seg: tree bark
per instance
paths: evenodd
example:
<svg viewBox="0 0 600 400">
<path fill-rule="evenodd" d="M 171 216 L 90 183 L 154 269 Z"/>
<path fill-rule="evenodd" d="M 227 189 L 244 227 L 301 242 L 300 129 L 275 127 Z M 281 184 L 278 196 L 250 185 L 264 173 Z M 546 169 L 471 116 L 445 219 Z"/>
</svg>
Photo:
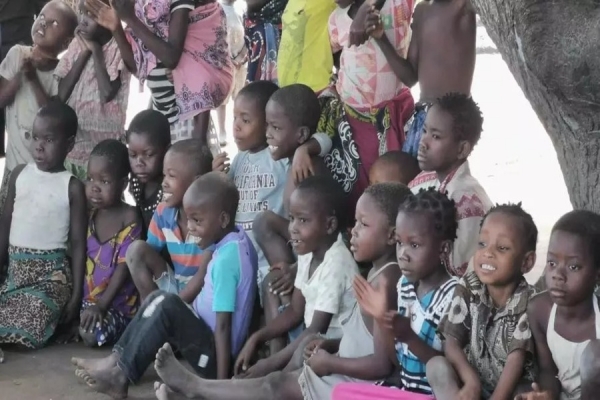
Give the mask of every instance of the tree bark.
<svg viewBox="0 0 600 400">
<path fill-rule="evenodd" d="M 555 148 L 572 204 L 575 209 L 586 209 L 596 212 L 600 210 L 600 184 L 599 154 L 600 146 L 600 0 L 471 0 L 490 36 L 550 137 Z M 513 120 L 514 129 L 519 129 L 519 120 Z M 548 196 L 552 196 L 551 185 L 548 189 Z"/>
</svg>

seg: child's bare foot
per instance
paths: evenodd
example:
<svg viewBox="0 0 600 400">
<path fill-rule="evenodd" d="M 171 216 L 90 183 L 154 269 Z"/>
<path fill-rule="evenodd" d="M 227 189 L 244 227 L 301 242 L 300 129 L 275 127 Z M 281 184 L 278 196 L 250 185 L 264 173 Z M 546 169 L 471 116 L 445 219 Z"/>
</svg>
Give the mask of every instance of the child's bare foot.
<svg viewBox="0 0 600 400">
<path fill-rule="evenodd" d="M 182 396 L 177 394 L 170 389 L 166 384 L 159 382 L 155 382 L 154 385 L 155 393 L 158 400 L 175 400 L 184 399 L 186 398 Z"/>
<path fill-rule="evenodd" d="M 82 369 L 78 369 L 75 374 L 86 383 L 90 387 L 96 391 L 107 395 L 114 399 L 120 400 L 127 398 L 128 386 L 128 379 L 121 369 L 116 366 L 103 369 L 96 369 L 89 371 Z"/>
<path fill-rule="evenodd" d="M 159 376 L 169 388 L 184 395 L 189 398 L 200 397 L 200 394 L 197 393 L 196 387 L 200 382 L 200 378 L 193 374 L 182 365 L 176 358 L 169 343 L 165 343 L 162 348 L 158 350 L 154 366 Z"/>
<path fill-rule="evenodd" d="M 97 370 L 110 368 L 116 366 L 118 361 L 120 357 L 117 352 L 113 352 L 110 356 L 104 358 L 96 359 L 71 358 L 71 363 L 80 369 L 84 369 L 89 371 L 93 370 Z"/>
</svg>

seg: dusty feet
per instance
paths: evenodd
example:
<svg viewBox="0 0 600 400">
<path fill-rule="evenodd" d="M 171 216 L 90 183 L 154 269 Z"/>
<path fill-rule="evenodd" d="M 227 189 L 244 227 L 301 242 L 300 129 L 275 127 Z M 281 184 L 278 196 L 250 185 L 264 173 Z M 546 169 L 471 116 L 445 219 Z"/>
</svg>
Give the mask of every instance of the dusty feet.
<svg viewBox="0 0 600 400">
<path fill-rule="evenodd" d="M 114 352 L 109 356 L 104 358 L 98 359 L 92 359 L 72 358 L 70 362 L 79 369 L 92 370 L 98 370 L 107 369 L 116 366 L 118 361 L 120 357 L 118 353 Z"/>
<path fill-rule="evenodd" d="M 175 400 L 186 399 L 186 398 L 172 391 L 166 384 L 159 382 L 155 382 L 154 387 L 157 400 Z"/>
<path fill-rule="evenodd" d="M 105 394 L 114 399 L 124 399 L 127 397 L 128 387 L 128 379 L 120 368 L 115 365 L 108 368 L 90 370 L 78 369 L 75 374 L 81 379 L 90 387 L 98 392 Z"/>
<path fill-rule="evenodd" d="M 189 398 L 201 397 L 198 388 L 201 384 L 201 378 L 192 373 L 183 366 L 176 358 L 169 343 L 165 343 L 162 348 L 158 350 L 154 366 L 159 376 L 168 387 L 173 390 L 180 393 Z"/>
</svg>

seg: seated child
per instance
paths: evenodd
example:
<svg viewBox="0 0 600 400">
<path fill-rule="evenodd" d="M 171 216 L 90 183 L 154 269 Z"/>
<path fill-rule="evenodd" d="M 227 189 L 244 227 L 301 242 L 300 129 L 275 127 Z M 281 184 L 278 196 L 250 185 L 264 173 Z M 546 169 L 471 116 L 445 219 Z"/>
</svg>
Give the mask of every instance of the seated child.
<svg viewBox="0 0 600 400">
<path fill-rule="evenodd" d="M 84 5 L 84 0 L 78 0 L 79 22 L 74 38 L 53 73 L 60 81 L 58 89 L 59 98 L 67 103 L 75 110 L 78 117 L 79 126 L 74 149 L 67 156 L 67 169 L 85 182 L 87 163 L 91 152 L 96 144 L 106 139 L 121 139 L 123 135 L 127 108 L 131 74 L 124 64 L 116 41 L 108 30 L 97 24 L 90 16 Z"/>
<path fill-rule="evenodd" d="M 164 161 L 163 202 L 159 204 L 151 221 L 146 241 L 136 241 L 130 245 L 126 255 L 126 261 L 142 300 L 157 289 L 170 293 L 179 294 L 186 303 L 191 303 L 199 293 L 203 283 L 206 270 L 206 256 L 203 260 L 203 251 L 207 249 L 197 246 L 197 238 L 190 232 L 188 217 L 183 206 L 183 200 L 185 192 L 196 178 L 210 172 L 212 165 L 212 156 L 209 149 L 197 139 L 186 139 L 173 144 L 166 153 Z M 173 265 L 172 269 L 161 254 L 166 249 Z M 195 275 L 194 283 L 188 286 Z"/>
<path fill-rule="evenodd" d="M 130 166 L 132 172 L 129 185 L 129 190 L 142 216 L 144 227 L 145 234 L 156 209 L 163 199 L 162 183 L 163 179 L 163 159 L 170 145 L 170 128 L 168 120 L 163 114 L 154 110 L 143 110 L 132 119 L 126 132 L 126 141 L 128 146 Z"/>
<path fill-rule="evenodd" d="M 126 145 L 117 140 L 107 139 L 95 146 L 90 155 L 87 171 L 86 188 L 86 195 L 92 210 L 89 220 L 87 240 L 87 260 L 79 329 L 79 333 L 85 344 L 92 347 L 116 343 L 138 308 L 138 295 L 126 264 L 125 256 L 130 244 L 140 238 L 142 226 L 136 208 L 126 204 L 121 198 L 127 186 L 130 169 Z"/>
<path fill-rule="evenodd" d="M 533 366 L 534 346 L 526 312 L 530 298 L 534 293 L 533 287 L 529 285 L 523 275 L 534 266 L 537 237 L 537 229 L 531 216 L 518 205 L 508 205 L 495 206 L 484 216 L 479 236 L 479 246 L 474 256 L 474 271 L 467 272 L 457 285 L 449 312 L 443 319 L 437 331 L 445 338 L 444 346 L 445 358 L 440 356 L 430 360 L 427 365 L 427 377 L 437 400 L 452 400 L 456 398 L 483 399 L 513 399 L 516 394 L 530 388 L 533 380 Z"/>
<path fill-rule="evenodd" d="M 77 128 L 77 116 L 70 107 L 58 101 L 51 100 L 39 110 L 34 122 L 30 142 L 30 150 L 35 163 L 17 165 L 10 178 L 7 199 L 0 222 L 0 266 L 6 279 L 0 287 L 0 343 L 15 343 L 31 348 L 39 348 L 45 345 L 53 334 L 63 312 L 62 320 L 66 323 L 76 318 L 81 304 L 84 266 L 86 257 L 86 247 L 87 211 L 84 185 L 64 169 L 65 158 L 73 146 Z M 70 248 L 70 258 L 66 253 Z"/>
<path fill-rule="evenodd" d="M 72 359 L 73 363 L 79 368 L 76 372 L 89 386 L 114 398 L 126 398 L 130 382 L 137 383 L 162 345 L 167 349 L 174 345 L 197 373 L 208 379 L 226 379 L 230 377 L 232 357 L 236 356 L 247 334 L 254 301 L 257 257 L 251 242 L 241 227 L 235 225 L 235 213 L 239 196 L 234 184 L 221 172 L 211 172 L 195 180 L 187 191 L 183 201 L 186 214 L 189 218 L 190 232 L 195 236 L 197 245 L 206 248 L 214 245 L 214 255 L 208 266 L 205 285 L 191 307 L 174 294 L 158 290 L 148 297 L 115 346 L 111 355 L 99 360 Z"/>
<path fill-rule="evenodd" d="M 368 288 L 356 294 L 362 310 L 376 318 L 378 327 L 375 331 L 375 352 L 369 364 L 372 370 L 383 379 L 391 374 L 396 366 L 400 368 L 399 388 L 412 394 L 431 395 L 432 391 L 426 376 L 426 363 L 442 353 L 442 339 L 437 331 L 439 323 L 450 305 L 458 279 L 449 275 L 445 263 L 457 231 L 455 203 L 437 190 L 423 190 L 407 199 L 400 207 L 396 221 L 396 237 L 398 262 L 403 275 L 398 284 L 398 308 L 392 310 L 382 291 Z M 347 383 L 336 386 L 331 398 L 336 400 L 351 399 L 364 399 L 403 398 L 398 389 L 370 384 Z"/>
<path fill-rule="evenodd" d="M 295 252 L 299 255 L 297 272 L 290 305 L 264 327 L 252 335 L 246 343 L 235 364 L 235 374 L 243 373 L 241 377 L 259 377 L 285 367 L 303 339 L 312 334 L 322 333 L 327 338 L 336 339 L 342 336 L 341 324 L 350 314 L 356 300 L 352 294 L 351 285 L 354 275 L 359 272 L 357 265 L 343 241 L 340 233 L 344 228 L 344 220 L 343 207 L 345 199 L 342 189 L 330 178 L 322 176 L 313 176 L 301 182 L 290 196 L 290 221 L 289 226 L 290 240 Z M 283 335 L 303 322 L 307 329 L 301 333 L 286 348 L 248 368 L 257 346 L 261 343 Z"/>
<path fill-rule="evenodd" d="M 374 163 L 369 171 L 369 184 L 372 185 L 377 183 L 392 182 L 398 182 L 407 185 L 420 173 L 418 162 L 415 158 L 401 151 L 390 151 L 380 156 Z"/>
<path fill-rule="evenodd" d="M 356 358 L 373 354 L 373 319 L 361 311 L 356 302 L 349 316 L 342 324 L 343 336 L 336 339 L 313 338 L 306 347 L 299 346 L 294 356 L 306 360 L 306 364 L 291 372 L 275 372 L 257 380 L 241 380 L 226 382 L 210 382 L 193 375 L 175 360 L 171 351 L 159 350 L 155 364 L 156 370 L 165 384 L 157 386 L 157 398 L 161 400 L 168 399 L 172 390 L 191 398 L 223 399 L 228 398 L 239 400 L 248 399 L 277 400 L 282 399 L 329 399 L 333 387 L 340 382 L 370 379 L 372 371 L 363 364 L 356 363 Z M 360 278 L 357 288 L 369 285 L 381 289 L 395 308 L 397 297 L 396 284 L 401 274 L 396 258 L 395 223 L 398 207 L 410 193 L 409 189 L 398 183 L 388 183 L 371 186 L 359 200 L 356 213 L 357 222 L 352 231 L 351 250 L 356 261 L 372 264 L 367 280 Z"/>
<path fill-rule="evenodd" d="M 408 185 L 415 193 L 424 188 L 434 187 L 447 194 L 456 204 L 459 228 L 450 257 L 448 265 L 451 274 L 461 277 L 466 272 L 468 264 L 477 248 L 477 239 L 482 218 L 493 205 L 480 183 L 470 174 L 468 158 L 481 136 L 483 119 L 478 105 L 465 94 L 449 93 L 437 100 L 428 112 L 423 133 L 420 142 L 417 159 L 422 172 Z"/>
<path fill-rule="evenodd" d="M 587 211 L 578 210 L 570 212 L 561 217 L 553 227 L 549 243 L 546 271 L 546 282 L 548 290 L 529 301 L 528 316 L 535 344 L 539 376 L 532 392 L 519 396 L 518 400 L 590 400 L 597 399 L 600 387 L 600 299 L 593 293 L 600 277 L 600 215 Z"/>
<path fill-rule="evenodd" d="M 52 0 L 46 4 L 37 17 L 31 30 L 33 46 L 15 45 L 9 50 L 0 67 L 0 109 L 5 109 L 7 138 L 6 158 L 2 184 L 0 191 L 0 210 L 6 198 L 11 171 L 19 164 L 33 163 L 34 161 L 30 152 L 32 127 L 38 110 L 47 103 L 49 97 L 56 95 L 58 91 L 58 83 L 53 74 L 58 62 L 58 55 L 67 48 L 78 22 L 77 16 L 68 4 L 60 0 Z"/>
</svg>

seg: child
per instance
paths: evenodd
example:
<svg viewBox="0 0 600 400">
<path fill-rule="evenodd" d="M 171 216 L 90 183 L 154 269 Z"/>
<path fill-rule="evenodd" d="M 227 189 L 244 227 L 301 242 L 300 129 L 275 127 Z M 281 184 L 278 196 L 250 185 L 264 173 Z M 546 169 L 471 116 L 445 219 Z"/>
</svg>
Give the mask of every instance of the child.
<svg viewBox="0 0 600 400">
<path fill-rule="evenodd" d="M 446 358 L 440 356 L 430 360 L 427 365 L 427 376 L 437 400 L 452 400 L 458 397 L 467 399 L 513 399 L 516 394 L 530 388 L 533 380 L 533 343 L 526 312 L 530 297 L 535 293 L 523 276 L 534 266 L 537 237 L 537 229 L 531 216 L 518 205 L 497 205 L 487 213 L 482 222 L 479 238 L 479 246 L 474 257 L 474 271 L 468 272 L 457 285 L 449 312 L 442 321 L 438 329 L 445 339 L 444 348 Z"/>
<path fill-rule="evenodd" d="M 193 236 L 189 229 L 188 217 L 183 206 L 184 194 L 196 178 L 210 172 L 212 164 L 212 156 L 208 148 L 195 139 L 188 139 L 173 144 L 166 153 L 164 161 L 163 202 L 159 204 L 151 221 L 146 241 L 135 241 L 129 248 L 126 255 L 126 262 L 142 300 L 157 289 L 170 293 L 179 294 L 186 303 L 191 303 L 200 291 L 204 278 L 206 264 L 203 260 L 203 248 L 197 247 L 197 238 Z M 165 248 L 172 262 L 173 270 L 161 255 Z M 196 275 L 193 285 L 187 286 Z"/>
<path fill-rule="evenodd" d="M 546 282 L 548 290 L 532 300 L 528 308 L 528 315 L 535 344 L 539 375 L 537 383 L 533 385 L 534 391 L 518 397 L 519 400 L 573 400 L 577 399 L 590 400 L 598 398 L 600 387 L 600 366 L 598 362 L 600 355 L 600 300 L 593 292 L 600 279 L 600 215 L 591 212 L 579 210 L 570 212 L 560 218 L 553 228 L 549 243 L 546 271 Z"/>
<path fill-rule="evenodd" d="M 158 291 L 148 297 L 138 313 L 129 325 L 109 357 L 99 360 L 72 359 L 73 363 L 79 367 L 76 373 L 91 387 L 114 398 L 126 398 L 129 383 L 137 383 L 161 347 L 170 350 L 170 345 L 175 346 L 198 374 L 209 379 L 227 379 L 230 375 L 232 357 L 236 356 L 246 336 L 250 320 L 255 290 L 254 286 L 257 257 L 251 242 L 241 227 L 234 225 L 238 196 L 236 187 L 223 173 L 211 172 L 197 179 L 186 192 L 184 199 L 184 207 L 189 219 L 190 231 L 197 239 L 197 245 L 206 248 L 214 246 L 214 256 L 208 266 L 205 286 L 195 299 L 192 309 L 174 294 Z"/>
<path fill-rule="evenodd" d="M 230 98 L 235 99 L 240 90 L 244 87 L 247 73 L 248 49 L 245 44 L 244 27 L 242 17 L 237 11 L 235 7 L 235 0 L 220 0 L 221 5 L 226 14 L 229 51 L 233 66 L 233 83 L 231 91 L 227 98 L 217 109 L 217 113 L 219 129 L 219 140 L 222 147 L 226 146 L 227 136 L 225 126 L 227 106 Z"/>
<path fill-rule="evenodd" d="M 390 151 L 380 156 L 374 163 L 369 171 L 369 185 L 387 182 L 397 182 L 408 185 L 420 172 L 417 160 L 413 157 L 401 151 Z"/>
<path fill-rule="evenodd" d="M 457 230 L 456 213 L 454 202 L 435 190 L 424 190 L 407 199 L 401 206 L 396 221 L 396 237 L 398 262 L 403 275 L 398 284 L 398 310 L 391 309 L 384 292 L 367 287 L 357 293 L 359 303 L 363 311 L 373 316 L 377 322 L 374 362 L 371 367 L 384 376 L 392 374 L 395 365 L 400 367 L 400 389 L 409 392 L 430 395 L 432 391 L 426 376 L 426 365 L 429 360 L 441 354 L 443 340 L 437 332 L 438 326 L 452 300 L 454 290 L 458 280 L 448 274 L 445 263 Z M 332 399 L 366 399 L 391 398 L 398 392 L 396 388 L 351 383 L 338 385 L 333 392 Z M 395 343 L 396 354 L 389 354 Z"/>
<path fill-rule="evenodd" d="M 154 110 L 144 110 L 137 114 L 130 123 L 126 133 L 126 141 L 128 146 L 130 166 L 132 172 L 129 186 L 129 190 L 142 216 L 145 236 L 151 220 L 157 207 L 163 198 L 162 184 L 163 178 L 163 159 L 170 145 L 170 130 L 168 120 L 164 115 Z"/>
<path fill-rule="evenodd" d="M 94 146 L 105 139 L 121 139 L 123 135 L 129 91 L 130 73 L 125 67 L 117 44 L 109 31 L 96 23 L 90 16 L 84 5 L 84 0 L 78 2 L 80 21 L 76 31 L 76 36 L 61 59 L 54 73 L 59 80 L 58 94 L 60 99 L 68 103 L 78 114 L 79 128 L 74 149 L 67 158 L 67 170 L 85 182 L 87 162 Z"/>
<path fill-rule="evenodd" d="M 95 146 L 90 155 L 87 171 L 86 195 L 92 208 L 87 235 L 87 261 L 79 333 L 85 344 L 92 347 L 115 343 L 137 311 L 138 303 L 138 296 L 125 261 L 125 256 L 130 244 L 141 237 L 141 225 L 136 208 L 126 204 L 121 198 L 127 186 L 130 169 L 126 146 L 117 140 L 107 139 Z"/>
<path fill-rule="evenodd" d="M 341 339 L 328 339 L 320 338 L 310 341 L 305 348 L 299 347 L 294 357 L 299 355 L 307 361 L 305 365 L 291 372 L 275 372 L 260 380 L 261 385 L 257 385 L 251 380 L 241 380 L 234 383 L 209 382 L 185 372 L 184 367 L 168 368 L 178 362 L 169 354 L 163 351 L 159 351 L 155 365 L 160 377 L 167 384 L 157 387 L 157 397 L 161 400 L 168 398 L 169 390 L 175 390 L 191 398 L 206 398 L 215 399 L 230 398 L 238 400 L 251 399 L 329 399 L 331 391 L 336 384 L 340 382 L 372 378 L 373 371 L 367 365 L 355 362 L 357 358 L 373 354 L 373 321 L 371 317 L 362 313 L 360 308 L 355 304 L 349 317 L 343 323 L 342 328 L 344 333 Z M 377 184 L 367 189 L 357 205 L 356 224 L 352 230 L 351 249 L 356 261 L 368 263 L 372 266 L 367 281 L 361 279 L 361 284 L 370 285 L 376 288 L 382 287 L 394 308 L 397 297 L 396 284 L 401 274 L 395 255 L 395 223 L 398 207 L 410 193 L 409 189 L 398 183 Z"/>
<path fill-rule="evenodd" d="M 434 0 L 418 3 L 414 10 L 410 43 L 407 56 L 395 52 L 388 33 L 383 30 L 386 24 L 385 14 L 367 2 L 361 7 L 361 17 L 356 19 L 357 27 L 366 27 L 366 33 L 372 36 L 381 49 L 395 74 L 406 85 L 411 88 L 418 80 L 420 87 L 421 98 L 415 108 L 415 112 L 406 126 L 407 135 L 402 150 L 414 156 L 417 156 L 429 104 L 449 92 L 456 92 L 469 96 L 474 73 L 476 42 L 476 20 L 475 11 L 469 0 Z M 366 7 L 369 9 L 365 24 Z M 352 42 L 353 46 L 361 43 Z M 353 34 L 353 39 L 359 37 Z"/>
<path fill-rule="evenodd" d="M 232 88 L 232 67 L 228 49 L 226 19 L 224 12 L 216 0 L 165 0 L 114 2 L 109 7 L 100 0 L 86 0 L 86 6 L 95 20 L 111 31 L 119 46 L 124 62 L 142 85 L 146 80 L 151 92 L 152 108 L 167 116 L 171 125 L 171 136 L 173 142 L 194 137 L 207 144 L 211 110 L 221 105 Z M 121 21 L 125 22 L 127 26 L 124 30 Z"/>
<path fill-rule="evenodd" d="M 468 96 L 456 93 L 449 93 L 438 99 L 428 113 L 417 159 L 422 172 L 408 185 L 415 193 L 424 188 L 435 187 L 441 192 L 446 192 L 456 205 L 459 228 L 454 246 L 447 264 L 451 274 L 461 277 L 467 269 L 468 264 L 475 252 L 482 218 L 491 207 L 492 203 L 481 185 L 470 173 L 468 158 L 481 136 L 483 119 L 478 105 Z"/>
<path fill-rule="evenodd" d="M 40 109 L 34 121 L 30 143 L 31 154 L 36 163 L 15 166 L 9 182 L 8 195 L 0 222 L 0 265 L 7 277 L 0 289 L 0 343 L 16 343 L 31 348 L 39 348 L 45 345 L 53 334 L 62 312 L 64 323 L 70 322 L 77 316 L 81 302 L 86 249 L 85 241 L 87 224 L 85 191 L 82 183 L 65 170 L 64 163 L 66 156 L 73 146 L 77 128 L 77 118 L 75 112 L 68 106 L 58 101 L 51 101 Z M 69 246 L 70 258 L 66 255 Z"/>
<path fill-rule="evenodd" d="M 32 30 L 33 46 L 14 45 L 0 66 L 0 109 L 5 108 L 7 137 L 6 161 L 2 186 L 0 190 L 0 209 L 6 197 L 11 172 L 17 165 L 30 163 L 34 161 L 29 151 L 33 123 L 39 109 L 46 104 L 49 98 L 57 94 L 58 88 L 53 72 L 58 62 L 58 54 L 65 50 L 73 36 L 77 21 L 77 16 L 67 4 L 60 0 L 53 0 L 46 4 L 35 20 Z"/>
</svg>

